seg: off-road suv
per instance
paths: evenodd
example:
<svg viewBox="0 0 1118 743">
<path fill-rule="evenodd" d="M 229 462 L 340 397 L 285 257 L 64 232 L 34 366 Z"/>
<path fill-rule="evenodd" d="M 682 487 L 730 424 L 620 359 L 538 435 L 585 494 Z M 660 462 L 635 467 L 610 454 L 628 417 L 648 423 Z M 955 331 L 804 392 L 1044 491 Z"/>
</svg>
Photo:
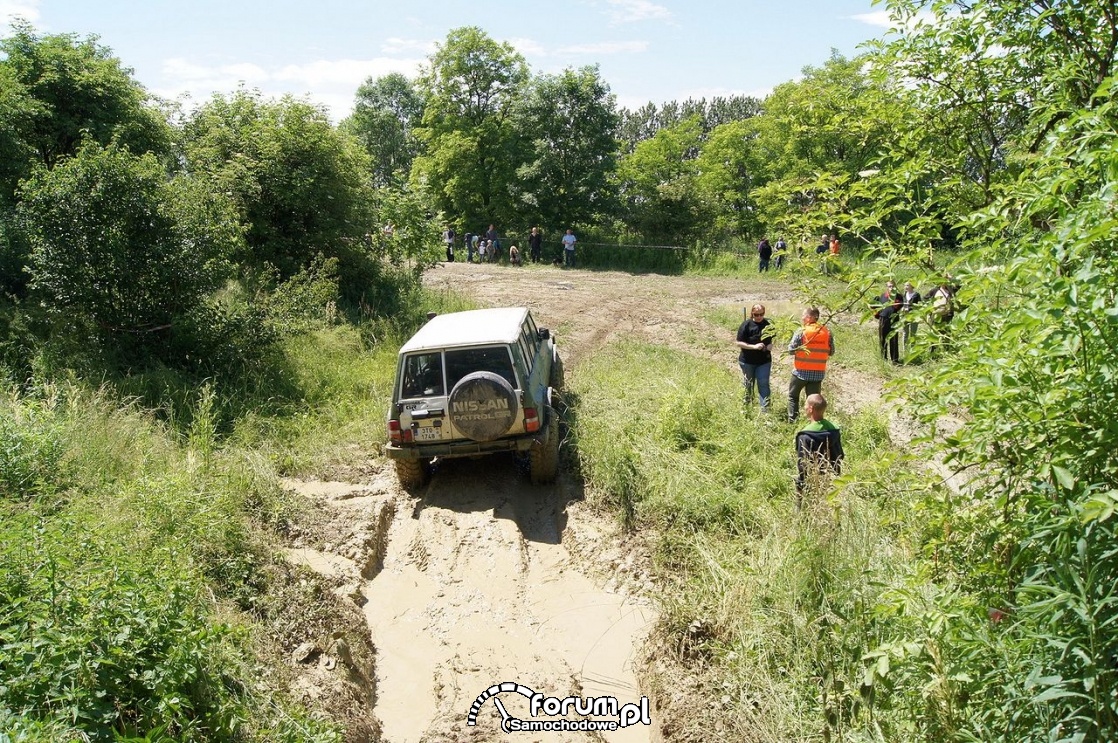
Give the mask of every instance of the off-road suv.
<svg viewBox="0 0 1118 743">
<path fill-rule="evenodd" d="M 539 484 L 554 482 L 558 472 L 560 433 L 556 407 L 563 382 L 563 366 L 549 329 L 537 327 L 527 307 L 461 311 L 432 317 L 401 349 L 387 422 L 389 440 L 385 452 L 395 463 L 399 481 L 406 489 L 416 489 L 428 483 L 432 460 L 512 451 L 528 455 L 531 482 Z"/>
</svg>

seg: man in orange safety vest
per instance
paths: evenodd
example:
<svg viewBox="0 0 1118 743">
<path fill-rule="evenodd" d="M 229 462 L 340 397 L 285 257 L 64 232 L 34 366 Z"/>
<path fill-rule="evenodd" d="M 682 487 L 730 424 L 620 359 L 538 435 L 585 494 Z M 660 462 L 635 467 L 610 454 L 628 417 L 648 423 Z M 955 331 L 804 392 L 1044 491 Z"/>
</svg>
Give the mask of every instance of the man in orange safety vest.
<svg viewBox="0 0 1118 743">
<path fill-rule="evenodd" d="M 804 391 L 809 395 L 820 394 L 828 360 L 835 352 L 833 336 L 827 327 L 819 324 L 820 309 L 811 306 L 802 313 L 803 327 L 795 331 L 788 350 L 794 357 L 794 367 L 790 382 L 788 396 L 788 422 L 795 422 L 799 414 L 799 394 Z"/>
</svg>

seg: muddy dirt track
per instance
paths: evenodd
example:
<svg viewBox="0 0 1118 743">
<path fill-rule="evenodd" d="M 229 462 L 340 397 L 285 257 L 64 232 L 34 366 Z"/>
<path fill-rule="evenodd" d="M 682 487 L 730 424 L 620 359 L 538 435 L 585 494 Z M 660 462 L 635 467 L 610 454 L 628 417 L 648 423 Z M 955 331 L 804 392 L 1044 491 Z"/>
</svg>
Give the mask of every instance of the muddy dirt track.
<svg viewBox="0 0 1118 743">
<path fill-rule="evenodd" d="M 386 743 L 433 743 L 437 741 L 660 741 L 656 708 L 649 709 L 652 725 L 637 723 L 615 732 L 559 732 L 506 734 L 500 730 L 501 712 L 522 719 L 532 718 L 525 693 L 486 691 L 502 683 L 556 698 L 615 697 L 620 705 L 638 704 L 643 695 L 636 676 L 657 614 L 640 543 L 618 534 L 612 520 L 585 507 L 581 482 L 564 470 L 555 486 L 532 486 L 517 460 L 509 456 L 446 462 L 437 467 L 429 486 L 414 496 L 399 490 L 391 463 L 379 459 L 355 482 L 289 482 L 285 485 L 317 500 L 333 523 L 330 541 L 319 549 L 295 544 L 288 557 L 330 577 L 340 594 L 361 605 L 375 651 L 373 713 Z M 704 319 L 714 305 L 741 307 L 763 299 L 772 311 L 795 314 L 791 293 L 754 294 L 739 280 L 565 270 L 552 266 L 524 268 L 443 263 L 427 273 L 426 284 L 472 297 L 481 306 L 529 305 L 539 324 L 553 329 L 570 378 L 577 375 L 580 360 L 615 340 L 638 337 L 736 365 L 732 334 Z M 787 378 L 787 370 L 774 369 L 774 393 Z M 476 711 L 476 726 L 466 724 L 470 711 Z M 877 396 L 873 390 L 862 390 L 868 400 Z"/>
</svg>

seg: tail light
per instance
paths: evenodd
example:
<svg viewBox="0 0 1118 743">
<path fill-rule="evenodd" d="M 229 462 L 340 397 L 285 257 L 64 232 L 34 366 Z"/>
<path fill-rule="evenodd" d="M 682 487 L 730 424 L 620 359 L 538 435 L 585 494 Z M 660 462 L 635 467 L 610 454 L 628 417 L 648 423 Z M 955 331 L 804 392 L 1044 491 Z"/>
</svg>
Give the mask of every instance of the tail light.
<svg viewBox="0 0 1118 743">
<path fill-rule="evenodd" d="M 533 408 L 524 408 L 524 427 L 526 432 L 533 433 L 540 429 L 540 421 L 538 415 L 537 409 Z"/>
<path fill-rule="evenodd" d="M 402 429 L 398 420 L 393 419 L 388 421 L 388 432 L 390 443 L 394 444 L 409 443 L 413 441 L 413 435 L 411 429 Z"/>
</svg>

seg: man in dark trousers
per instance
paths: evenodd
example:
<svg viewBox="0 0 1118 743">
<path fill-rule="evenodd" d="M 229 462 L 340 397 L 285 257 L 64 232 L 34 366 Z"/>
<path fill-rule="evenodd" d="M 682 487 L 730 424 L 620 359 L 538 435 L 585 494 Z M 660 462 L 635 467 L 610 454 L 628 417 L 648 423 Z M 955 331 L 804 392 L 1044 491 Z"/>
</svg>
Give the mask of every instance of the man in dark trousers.
<svg viewBox="0 0 1118 743">
<path fill-rule="evenodd" d="M 489 242 L 489 249 L 487 252 L 487 256 L 491 262 L 495 262 L 500 253 L 500 245 L 497 231 L 494 225 L 490 224 L 486 232 L 485 237 Z"/>
<path fill-rule="evenodd" d="M 825 477 L 829 474 L 840 474 L 844 455 L 842 447 L 840 429 L 824 417 L 827 405 L 825 398 L 820 394 L 810 394 L 806 400 L 806 412 L 809 422 L 796 436 L 795 441 L 798 474 L 796 479 L 797 505 L 801 505 L 803 492 L 812 478 Z"/>
<path fill-rule="evenodd" d="M 759 272 L 764 272 L 768 271 L 773 251 L 770 243 L 767 237 L 763 237 L 758 245 L 759 265 Z"/>
<path fill-rule="evenodd" d="M 540 263 L 541 257 L 542 236 L 538 227 L 532 227 L 528 240 L 529 252 L 530 259 L 534 263 Z"/>
<path fill-rule="evenodd" d="M 914 351 L 915 338 L 917 330 L 917 324 L 911 317 L 912 310 L 922 301 L 921 294 L 916 290 L 911 282 L 906 282 L 901 296 L 901 305 L 900 310 L 903 352 L 906 358 L 911 358 Z"/>
<path fill-rule="evenodd" d="M 808 395 L 821 393 L 821 386 L 825 376 L 828 359 L 835 353 L 834 339 L 827 327 L 819 323 L 820 313 L 818 307 L 810 307 L 804 311 L 801 318 L 803 326 L 795 332 L 787 351 L 793 355 L 793 367 L 788 392 L 788 421 L 793 424 L 798 417 L 800 392 L 804 392 Z"/>
<path fill-rule="evenodd" d="M 889 280 L 883 293 L 876 300 L 876 310 L 874 316 L 878 321 L 879 344 L 882 358 L 895 364 L 899 364 L 899 339 L 897 331 L 902 300 L 896 289 L 894 282 Z"/>
</svg>

